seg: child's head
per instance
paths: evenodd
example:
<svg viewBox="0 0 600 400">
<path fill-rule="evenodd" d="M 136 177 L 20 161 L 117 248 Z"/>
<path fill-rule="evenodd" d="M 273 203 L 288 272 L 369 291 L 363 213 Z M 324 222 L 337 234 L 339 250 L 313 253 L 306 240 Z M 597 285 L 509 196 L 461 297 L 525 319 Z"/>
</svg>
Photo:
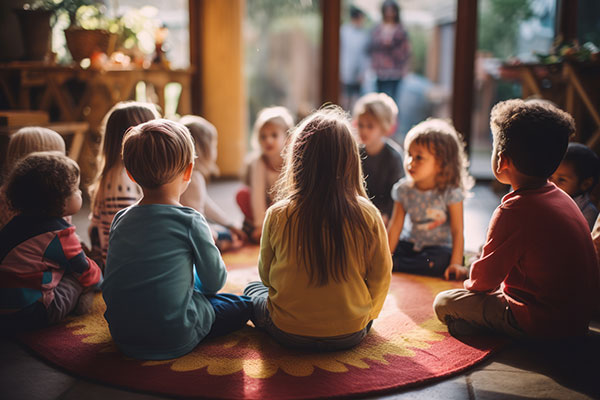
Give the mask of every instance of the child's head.
<svg viewBox="0 0 600 400">
<path fill-rule="evenodd" d="M 340 107 L 327 107 L 314 112 L 303 120 L 293 131 L 291 144 L 287 150 L 282 181 L 285 187 L 283 197 L 287 197 L 291 194 L 299 196 L 314 195 L 326 198 L 333 193 L 348 193 L 352 196 L 359 194 L 365 196 L 358 145 L 351 132 L 351 127 L 346 114 Z"/>
<path fill-rule="evenodd" d="M 154 189 L 171 182 L 182 174 L 194 160 L 194 142 L 188 129 L 183 124 L 164 119 L 156 119 L 133 127 L 128 130 L 123 140 L 122 155 L 124 166 L 135 181 L 144 189 Z"/>
<path fill-rule="evenodd" d="M 131 127 L 153 119 L 161 118 L 154 104 L 130 101 L 118 102 L 105 116 L 104 131 L 100 154 L 101 168 L 101 175 L 104 176 L 114 166 L 119 164 L 121 160 L 121 150 L 123 138 L 127 130 Z"/>
<path fill-rule="evenodd" d="M 391 134 L 395 126 L 398 113 L 398 109 L 393 99 L 385 93 L 370 93 L 361 97 L 354 106 L 353 113 L 353 117 L 356 122 L 358 130 L 358 135 L 361 143 L 367 146 L 382 139 L 386 135 Z"/>
<path fill-rule="evenodd" d="M 598 182 L 600 170 L 600 160 L 596 153 L 585 145 L 578 143 L 569 143 L 564 158 L 556 170 L 549 179 L 573 198 L 581 194 L 590 192 Z"/>
<path fill-rule="evenodd" d="M 79 168 L 77 163 L 59 152 L 35 152 L 19 160 L 9 175 L 6 184 L 6 195 L 11 207 L 21 214 L 40 216 L 60 217 L 74 214 L 81 208 L 82 200 L 79 188 Z"/>
<path fill-rule="evenodd" d="M 424 179 L 433 180 L 435 188 L 442 191 L 448 188 L 459 188 L 465 191 L 471 188 L 474 180 L 468 175 L 468 161 L 460 135 L 450 123 L 441 119 L 429 119 L 414 126 L 406 135 L 404 146 L 406 152 L 405 163 L 405 171 L 415 182 Z"/>
<path fill-rule="evenodd" d="M 48 128 L 38 127 L 25 127 L 20 129 L 11 136 L 7 150 L 6 161 L 6 165 L 9 169 L 21 158 L 33 152 L 46 151 L 56 151 L 66 154 L 64 139 L 58 133 Z"/>
<path fill-rule="evenodd" d="M 217 158 L 217 130 L 215 126 L 202 117 L 191 115 L 186 115 L 181 118 L 179 122 L 188 128 L 194 141 L 196 155 L 197 157 L 194 168 L 207 177 L 218 174 L 219 170 L 215 163 Z"/>
<path fill-rule="evenodd" d="M 252 145 L 254 149 L 267 156 L 279 155 L 284 147 L 290 130 L 294 124 L 294 120 L 290 113 L 285 107 L 278 106 L 276 107 L 270 107 L 262 109 L 258 114 L 254 126 L 252 136 Z"/>
<path fill-rule="evenodd" d="M 537 101 L 525 102 L 519 99 L 512 99 L 495 104 L 491 112 L 490 123 L 494 139 L 494 152 L 492 156 L 493 164 L 500 154 L 510 159 L 517 171 L 523 175 L 534 178 L 546 179 L 555 171 L 564 156 L 568 143 L 569 137 L 575 130 L 574 120 L 569 114 L 546 102 Z"/>
</svg>

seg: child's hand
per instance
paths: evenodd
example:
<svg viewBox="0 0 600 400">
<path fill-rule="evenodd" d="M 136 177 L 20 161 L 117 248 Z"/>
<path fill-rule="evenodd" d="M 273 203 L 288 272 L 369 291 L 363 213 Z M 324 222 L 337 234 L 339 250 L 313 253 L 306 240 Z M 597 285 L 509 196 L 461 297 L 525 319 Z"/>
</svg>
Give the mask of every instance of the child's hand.
<svg viewBox="0 0 600 400">
<path fill-rule="evenodd" d="M 243 243 L 244 242 L 248 240 L 248 237 L 245 232 L 240 229 L 233 226 L 228 226 L 228 228 L 231 232 L 231 233 L 234 238 L 234 240 L 236 240 Z"/>
<path fill-rule="evenodd" d="M 260 243 L 260 239 L 262 232 L 263 231 L 259 228 L 254 228 L 250 236 L 251 241 L 255 243 Z"/>
<path fill-rule="evenodd" d="M 457 264 L 450 264 L 452 265 L 448 266 L 444 272 L 444 279 L 447 280 L 463 280 L 467 278 L 468 274 L 468 269 L 465 267 L 461 265 Z"/>
</svg>

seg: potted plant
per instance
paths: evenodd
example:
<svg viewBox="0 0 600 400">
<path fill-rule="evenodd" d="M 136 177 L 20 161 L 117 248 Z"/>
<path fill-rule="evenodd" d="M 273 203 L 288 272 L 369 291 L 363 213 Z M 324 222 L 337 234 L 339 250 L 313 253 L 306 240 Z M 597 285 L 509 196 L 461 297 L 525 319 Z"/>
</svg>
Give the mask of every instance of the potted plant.
<svg viewBox="0 0 600 400">
<path fill-rule="evenodd" d="M 39 4 L 25 4 L 23 8 L 14 10 L 19 22 L 23 46 L 23 59 L 30 61 L 40 61 L 45 59 L 51 48 L 51 18 L 53 14 L 53 10 L 41 3 Z"/>
<path fill-rule="evenodd" d="M 104 2 L 100 0 L 63 0 L 60 2 L 56 3 L 56 12 L 65 12 L 69 15 L 70 25 L 64 32 L 68 48 L 74 61 L 79 62 L 85 58 L 89 58 L 94 52 L 101 52 L 109 55 L 114 51 L 117 35 L 108 29 L 110 24 L 109 20 L 105 15 L 105 9 Z"/>
</svg>

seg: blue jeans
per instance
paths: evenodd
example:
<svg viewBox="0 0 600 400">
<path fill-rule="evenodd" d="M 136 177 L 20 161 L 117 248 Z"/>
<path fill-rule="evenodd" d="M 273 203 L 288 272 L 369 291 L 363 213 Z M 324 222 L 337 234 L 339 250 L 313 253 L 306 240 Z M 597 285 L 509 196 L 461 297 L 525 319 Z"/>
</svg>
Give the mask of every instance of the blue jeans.
<svg viewBox="0 0 600 400">
<path fill-rule="evenodd" d="M 215 320 L 208 335 L 204 339 L 213 338 L 225 335 L 236 330 L 243 328 L 248 320 L 251 319 L 253 312 L 253 304 L 251 298 L 247 296 L 241 296 L 229 293 L 219 293 L 211 295 L 204 294 L 212 306 L 215 312 Z M 194 269 L 194 285 L 195 289 L 199 289 L 200 285 L 200 281 Z"/>
<path fill-rule="evenodd" d="M 389 96 L 398 104 L 398 89 L 401 83 L 401 79 L 389 80 L 384 80 L 376 79 L 376 88 L 377 92 L 386 94 Z"/>
<path fill-rule="evenodd" d="M 372 321 L 362 330 L 350 334 L 331 337 L 312 337 L 293 334 L 280 330 L 272 321 L 267 307 L 268 289 L 262 282 L 255 281 L 248 284 L 244 290 L 244 294 L 250 296 L 254 304 L 254 314 L 252 320 L 256 327 L 264 330 L 279 343 L 283 346 L 304 350 L 321 352 L 338 351 L 351 348 L 357 345 L 362 341 L 369 331 L 372 325 Z"/>
<path fill-rule="evenodd" d="M 452 252 L 451 248 L 447 246 L 429 246 L 425 247 L 419 251 L 415 251 L 413 243 L 405 241 L 400 241 L 392 255 L 394 272 L 405 272 L 433 276 L 441 276 L 449 264 Z"/>
</svg>

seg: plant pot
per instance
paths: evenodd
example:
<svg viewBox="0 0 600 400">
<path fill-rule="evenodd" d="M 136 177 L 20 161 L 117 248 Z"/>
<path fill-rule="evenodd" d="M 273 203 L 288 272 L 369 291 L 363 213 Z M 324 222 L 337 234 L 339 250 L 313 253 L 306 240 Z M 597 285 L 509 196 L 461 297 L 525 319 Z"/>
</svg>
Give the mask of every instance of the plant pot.
<svg viewBox="0 0 600 400">
<path fill-rule="evenodd" d="M 40 10 L 16 9 L 15 12 L 19 21 L 24 51 L 23 60 L 34 61 L 44 60 L 51 49 L 51 36 L 50 19 L 52 15 L 52 11 Z"/>
<path fill-rule="evenodd" d="M 64 31 L 67 45 L 74 61 L 79 62 L 86 58 L 90 58 L 93 53 L 97 52 L 101 52 L 105 53 L 109 56 L 114 51 L 117 35 L 104 30 L 87 30 L 80 28 L 70 27 Z"/>
</svg>

